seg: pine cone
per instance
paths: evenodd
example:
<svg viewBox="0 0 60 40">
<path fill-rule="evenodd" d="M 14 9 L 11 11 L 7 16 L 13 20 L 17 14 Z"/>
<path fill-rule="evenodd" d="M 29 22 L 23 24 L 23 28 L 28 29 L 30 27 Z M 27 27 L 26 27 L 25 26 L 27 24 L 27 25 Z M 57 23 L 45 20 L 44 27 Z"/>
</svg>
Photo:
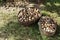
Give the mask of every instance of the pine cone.
<svg viewBox="0 0 60 40">
<path fill-rule="evenodd" d="M 39 29 L 41 32 L 41 34 L 43 34 L 47 36 L 53 36 L 55 34 L 57 25 L 54 21 L 54 20 L 47 16 L 42 16 L 44 17 L 41 17 L 38 23 L 39 27 Z"/>
<path fill-rule="evenodd" d="M 37 21 L 41 16 L 39 9 L 34 6 L 35 5 L 28 4 L 30 5 L 26 6 L 26 8 L 23 8 L 23 9 L 19 11 L 18 16 L 18 18 L 19 22 L 25 25 L 29 25 Z"/>
</svg>

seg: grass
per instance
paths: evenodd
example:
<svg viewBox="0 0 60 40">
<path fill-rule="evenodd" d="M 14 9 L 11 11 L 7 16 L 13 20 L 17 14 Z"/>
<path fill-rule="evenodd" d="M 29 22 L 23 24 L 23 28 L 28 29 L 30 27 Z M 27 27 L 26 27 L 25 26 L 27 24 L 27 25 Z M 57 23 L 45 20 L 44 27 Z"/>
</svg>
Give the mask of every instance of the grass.
<svg viewBox="0 0 60 40">
<path fill-rule="evenodd" d="M 57 28 L 56 34 L 54 36 L 50 37 L 41 36 L 40 31 L 39 33 L 39 28 L 37 23 L 34 24 L 29 26 L 24 26 L 19 23 L 18 20 L 16 12 L 12 13 L 7 13 L 9 14 L 0 12 L 0 37 L 2 37 L 3 39 L 3 37 L 8 39 L 9 40 L 60 40 L 60 30 L 59 32 L 60 28 L 60 0 L 46 0 L 46 2 L 42 5 L 44 5 L 44 9 L 42 6 L 43 10 L 42 8 L 41 13 L 44 15 L 51 16 L 49 17 L 54 18 L 54 20 L 56 20 L 58 25 Z"/>
</svg>

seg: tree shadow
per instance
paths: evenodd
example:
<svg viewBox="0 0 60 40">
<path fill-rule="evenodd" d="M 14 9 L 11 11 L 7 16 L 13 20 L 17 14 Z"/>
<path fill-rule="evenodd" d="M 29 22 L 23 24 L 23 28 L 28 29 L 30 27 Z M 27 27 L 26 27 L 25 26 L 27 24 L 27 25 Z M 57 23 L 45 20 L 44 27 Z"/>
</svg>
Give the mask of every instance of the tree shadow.
<svg viewBox="0 0 60 40">
<path fill-rule="evenodd" d="M 60 30 L 59 32 L 60 28 L 60 25 L 57 26 L 57 30 L 55 36 L 55 37 L 60 40 L 59 38 L 60 36 Z"/>
<path fill-rule="evenodd" d="M 53 13 L 54 12 L 55 12 L 60 15 L 60 11 L 58 10 L 60 10 L 60 6 L 59 4 L 59 6 L 56 6 L 55 3 L 59 3 L 60 4 L 60 2 L 60 0 L 46 0 L 44 3 L 45 7 L 45 11 L 46 10 Z M 47 3 L 50 3 L 48 6 Z"/>
</svg>

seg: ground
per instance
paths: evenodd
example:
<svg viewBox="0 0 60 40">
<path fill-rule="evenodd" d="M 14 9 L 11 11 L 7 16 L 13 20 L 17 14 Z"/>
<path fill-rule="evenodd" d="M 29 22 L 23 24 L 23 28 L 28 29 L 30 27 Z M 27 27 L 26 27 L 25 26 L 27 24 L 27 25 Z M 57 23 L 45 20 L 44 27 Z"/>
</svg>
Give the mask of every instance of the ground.
<svg viewBox="0 0 60 40">
<path fill-rule="evenodd" d="M 29 26 L 24 26 L 20 24 L 17 17 L 17 13 L 16 10 L 12 12 L 5 12 L 0 10 L 0 40 L 60 40 L 60 30 L 59 32 L 60 28 L 60 0 L 47 0 L 45 3 L 40 5 L 41 9 L 41 13 L 44 15 L 50 16 L 52 18 L 57 22 L 58 26 L 57 25 L 57 30 L 55 35 L 51 37 L 45 37 L 40 34 L 38 25 L 39 24 L 35 23 Z M 3 8 L 3 10 L 4 10 L 4 9 Z"/>
</svg>

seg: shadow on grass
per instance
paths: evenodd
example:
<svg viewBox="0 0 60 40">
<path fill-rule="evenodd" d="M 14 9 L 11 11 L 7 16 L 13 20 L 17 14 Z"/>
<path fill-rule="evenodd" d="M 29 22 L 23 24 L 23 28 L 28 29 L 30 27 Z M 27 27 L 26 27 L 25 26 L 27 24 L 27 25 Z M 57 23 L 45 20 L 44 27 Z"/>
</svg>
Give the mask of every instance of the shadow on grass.
<svg viewBox="0 0 60 40">
<path fill-rule="evenodd" d="M 59 32 L 60 28 L 60 24 L 59 26 L 58 24 L 56 33 L 55 37 L 58 39 L 56 40 L 60 40 L 60 30 Z"/>
<path fill-rule="evenodd" d="M 60 1 L 60 0 L 46 0 L 44 4 L 45 6 L 45 10 L 52 12 L 55 12 L 59 14 L 60 16 L 60 6 L 59 4 L 58 6 L 59 3 L 60 4 Z M 58 3 L 57 6 L 58 5 L 57 7 L 55 4 L 56 3 Z M 49 3 L 51 4 L 46 4 Z"/>
<path fill-rule="evenodd" d="M 36 23 L 30 26 L 24 26 L 19 24 L 19 22 L 14 22 L 12 21 L 10 22 L 6 25 L 4 25 L 6 26 L 0 29 L 0 30 L 7 35 L 8 38 L 10 35 L 14 35 L 15 39 L 18 40 L 29 40 L 27 39 L 37 40 L 41 39 L 41 37 L 39 31 L 38 25 Z"/>
</svg>

